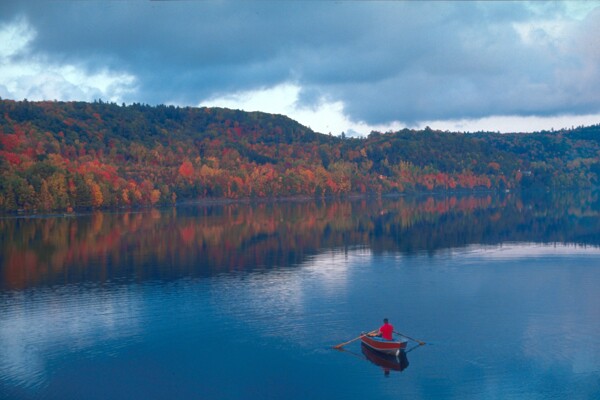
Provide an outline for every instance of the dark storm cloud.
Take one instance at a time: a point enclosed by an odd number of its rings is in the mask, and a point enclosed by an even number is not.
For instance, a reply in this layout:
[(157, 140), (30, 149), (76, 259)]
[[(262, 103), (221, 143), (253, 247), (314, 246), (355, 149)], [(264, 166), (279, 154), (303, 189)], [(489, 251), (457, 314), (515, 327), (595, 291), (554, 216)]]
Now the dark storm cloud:
[(325, 100), (343, 102), (345, 111), (351, 119), (373, 124), (400, 121), (407, 123), (439, 119), (477, 118), (493, 115), (543, 115), (600, 112), (600, 75), (593, 67), (598, 61), (598, 43), (589, 39), (600, 24), (600, 12), (595, 12), (560, 40), (547, 36), (544, 30), (533, 31), (531, 42), (524, 41), (514, 26), (563, 15), (565, 5), (553, 2), (534, 9), (520, 2), (295, 2), (6, 2), (0, 5), (0, 21), (5, 24), (23, 16), (38, 34), (30, 47), (31, 54), (42, 54), (53, 62), (82, 65), (90, 71), (106, 70), (126, 72), (137, 77), (137, 91), (124, 100), (157, 103), (197, 104), (212, 97), (233, 92), (271, 87), (286, 81), (302, 86), (299, 102), (309, 107)]

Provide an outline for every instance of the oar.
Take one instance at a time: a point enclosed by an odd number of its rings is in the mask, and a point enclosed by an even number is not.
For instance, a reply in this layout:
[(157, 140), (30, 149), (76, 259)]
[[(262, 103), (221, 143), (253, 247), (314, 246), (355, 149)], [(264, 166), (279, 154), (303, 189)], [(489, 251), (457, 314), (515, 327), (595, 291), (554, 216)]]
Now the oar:
[(420, 344), (418, 345), (425, 345), (426, 343), (422, 341), (412, 338), (399, 332), (395, 331), (393, 332), (401, 336), (406, 337), (406, 338), (416, 342)]
[(378, 330), (374, 330), (368, 333), (363, 333), (359, 336), (353, 339), (343, 343), (342, 343), (332, 347), (335, 349), (339, 349), (343, 347), (345, 345), (355, 341), (367, 335), (378, 332)]

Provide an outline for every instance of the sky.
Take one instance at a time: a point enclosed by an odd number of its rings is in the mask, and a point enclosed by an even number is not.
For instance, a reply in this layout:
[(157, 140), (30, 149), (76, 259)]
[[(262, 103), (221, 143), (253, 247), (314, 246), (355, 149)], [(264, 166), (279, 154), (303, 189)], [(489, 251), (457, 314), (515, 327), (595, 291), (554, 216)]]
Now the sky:
[(284, 114), (321, 133), (367, 136), (373, 129), (382, 132), (405, 128), (468, 131), (526, 132), (600, 124), (600, 1), (505, 2), (445, 1), (265, 1), (41, 1), (1, 0), (0, 5), (0, 98), (17, 100), (102, 101), (133, 103), (220, 107)]

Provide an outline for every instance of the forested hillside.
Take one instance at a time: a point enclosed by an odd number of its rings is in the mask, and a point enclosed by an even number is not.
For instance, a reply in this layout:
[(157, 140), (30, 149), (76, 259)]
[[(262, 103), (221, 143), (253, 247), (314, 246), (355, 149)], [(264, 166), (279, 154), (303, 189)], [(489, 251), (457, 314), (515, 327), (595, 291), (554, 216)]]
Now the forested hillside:
[(37, 102), (0, 100), (0, 211), (32, 210), (70, 210), (78, 208), (109, 208), (165, 204), (201, 198), (237, 198), (299, 196), (337, 196), (355, 193), (377, 193), (489, 189), (496, 190), (531, 188), (586, 188), (597, 184), (600, 173), (600, 125), (555, 132), (541, 132), (532, 134), (464, 133), (407, 130), (385, 133), (372, 132), (367, 138), (345, 138), (317, 133), (284, 116), (215, 108), (180, 108), (171, 106), (121, 105), (98, 102)]

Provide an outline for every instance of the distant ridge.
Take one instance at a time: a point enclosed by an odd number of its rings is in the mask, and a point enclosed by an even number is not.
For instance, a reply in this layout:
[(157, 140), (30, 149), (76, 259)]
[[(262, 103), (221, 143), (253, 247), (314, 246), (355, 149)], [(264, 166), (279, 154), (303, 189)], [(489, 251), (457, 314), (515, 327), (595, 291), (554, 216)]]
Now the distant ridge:
[(170, 204), (178, 201), (206, 198), (242, 198), (296, 196), (341, 196), (358, 193), (367, 194), (469, 190), (517, 190), (531, 188), (588, 188), (598, 184), (600, 173), (600, 125), (551, 132), (545, 131), (528, 134), (502, 134), (490, 132), (462, 133), (407, 129), (388, 133), (372, 132), (367, 138), (345, 138), (318, 133), (285, 116), (220, 108), (128, 105), (100, 102), (39, 102), (0, 100), (0, 211), (32, 210), (45, 211), (84, 208), (112, 208)]

